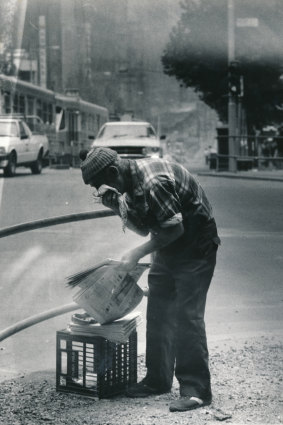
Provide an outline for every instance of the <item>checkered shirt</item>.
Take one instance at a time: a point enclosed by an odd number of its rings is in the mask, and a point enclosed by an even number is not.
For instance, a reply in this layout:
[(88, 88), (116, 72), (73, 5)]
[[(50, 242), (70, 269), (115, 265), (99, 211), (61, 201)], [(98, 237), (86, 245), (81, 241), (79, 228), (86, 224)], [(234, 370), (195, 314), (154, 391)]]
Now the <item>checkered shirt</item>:
[(202, 188), (195, 178), (181, 165), (161, 159), (141, 159), (130, 161), (130, 167), (133, 185), (132, 190), (128, 193), (129, 197), (129, 205), (142, 222), (150, 228), (171, 226), (181, 222), (187, 218), (189, 219), (201, 216), (207, 220), (212, 219), (212, 208)]

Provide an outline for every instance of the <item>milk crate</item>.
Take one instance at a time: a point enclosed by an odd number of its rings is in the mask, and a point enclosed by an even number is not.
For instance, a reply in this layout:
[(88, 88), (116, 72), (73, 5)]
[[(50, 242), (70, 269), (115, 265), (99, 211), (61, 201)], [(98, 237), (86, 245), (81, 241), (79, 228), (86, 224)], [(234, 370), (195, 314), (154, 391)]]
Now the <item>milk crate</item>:
[(137, 382), (137, 332), (133, 331), (126, 343), (117, 343), (111, 342), (104, 338), (95, 336), (85, 336), (73, 334), (65, 330), (57, 332), (56, 367), (56, 390), (60, 392), (74, 393), (92, 397), (105, 398), (123, 393), (128, 386)]

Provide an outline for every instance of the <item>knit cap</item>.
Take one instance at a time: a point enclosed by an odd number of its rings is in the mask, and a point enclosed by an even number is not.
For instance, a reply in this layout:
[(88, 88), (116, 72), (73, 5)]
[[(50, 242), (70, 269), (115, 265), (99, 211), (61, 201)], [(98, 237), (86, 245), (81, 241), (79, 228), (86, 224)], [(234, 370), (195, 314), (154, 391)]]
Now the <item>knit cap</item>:
[(112, 164), (116, 160), (117, 156), (117, 152), (111, 149), (102, 147), (96, 147), (98, 148), (93, 148), (89, 151), (84, 159), (81, 164), (82, 177), (85, 184), (89, 184), (97, 174), (101, 172), (104, 168)]

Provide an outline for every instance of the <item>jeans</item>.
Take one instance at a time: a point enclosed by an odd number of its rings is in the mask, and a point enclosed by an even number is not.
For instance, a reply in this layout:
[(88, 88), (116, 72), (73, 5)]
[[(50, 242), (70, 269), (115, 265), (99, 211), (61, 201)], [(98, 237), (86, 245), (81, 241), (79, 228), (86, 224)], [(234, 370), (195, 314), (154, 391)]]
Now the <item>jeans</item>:
[(174, 373), (179, 383), (181, 396), (193, 396), (206, 399), (211, 397), (210, 374), (208, 360), (208, 352), (204, 317), (207, 293), (213, 274), (216, 262), (216, 256), (219, 239), (215, 238), (207, 240), (192, 251), (184, 246), (184, 250), (165, 254), (161, 252), (156, 253), (148, 276), (149, 289), (147, 313), (147, 339), (146, 358), (147, 374), (146, 379), (149, 385), (166, 390), (171, 389)]

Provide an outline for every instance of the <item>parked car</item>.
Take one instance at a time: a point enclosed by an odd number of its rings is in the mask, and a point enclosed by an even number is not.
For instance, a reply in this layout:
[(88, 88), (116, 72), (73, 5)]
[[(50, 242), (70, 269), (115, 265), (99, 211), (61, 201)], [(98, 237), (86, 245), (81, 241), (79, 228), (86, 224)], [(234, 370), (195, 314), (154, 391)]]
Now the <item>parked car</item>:
[[(17, 166), (21, 166), (30, 167), (32, 174), (41, 174), (43, 163), (48, 156), (49, 151), (48, 146), (48, 139), (44, 131), (44, 125), (39, 117), (30, 116), (25, 119), (22, 117), (17, 117), (9, 115), (5, 116), (1, 115), (0, 118), (0, 167), (4, 172), (4, 176), (11, 177), (15, 175)], [(33, 124), (33, 133), (26, 120)]]
[(115, 122), (108, 122), (103, 125), (99, 131), (97, 136), (92, 145), (94, 147), (107, 147), (116, 151), (122, 157), (133, 158), (158, 157), (162, 157), (162, 149), (160, 140), (151, 124), (147, 122), (137, 121), (119, 121)]

